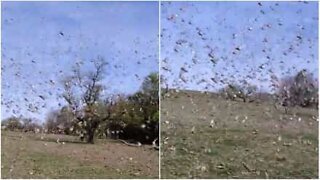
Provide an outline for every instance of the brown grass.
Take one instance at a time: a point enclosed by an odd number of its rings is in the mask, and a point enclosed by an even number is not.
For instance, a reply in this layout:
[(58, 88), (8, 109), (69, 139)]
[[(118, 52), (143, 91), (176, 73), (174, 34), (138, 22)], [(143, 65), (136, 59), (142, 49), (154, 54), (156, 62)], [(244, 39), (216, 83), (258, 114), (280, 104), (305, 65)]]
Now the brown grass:
[[(154, 150), (149, 146), (137, 147), (131, 147), (115, 141), (109, 140), (100, 140), (95, 144), (86, 144), (78, 141), (77, 137), (61, 135), (48, 135), (16, 132), (2, 131), (2, 167), (2, 178), (156, 178), (158, 175), (158, 152)], [(61, 143), (56, 143), (58, 138)]]
[[(188, 91), (188, 92), (171, 93), (170, 96), (162, 100), (161, 125), (162, 137), (161, 170), (162, 178), (318, 178), (318, 120), (318, 113), (316, 109), (293, 108), (289, 110), (289, 114), (285, 114), (283, 109), (276, 110), (270, 102), (250, 103), (246, 103), (235, 101), (228, 101), (216, 95)], [(214, 119), (215, 125), (210, 128), (210, 121)]]

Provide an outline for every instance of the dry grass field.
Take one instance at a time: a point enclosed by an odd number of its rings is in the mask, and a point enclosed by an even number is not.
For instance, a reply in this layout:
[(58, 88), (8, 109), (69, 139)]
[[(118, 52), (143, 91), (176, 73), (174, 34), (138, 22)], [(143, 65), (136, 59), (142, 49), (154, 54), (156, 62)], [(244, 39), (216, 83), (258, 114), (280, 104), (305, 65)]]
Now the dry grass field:
[[(72, 178), (76, 179), (83, 178), (158, 178), (158, 151), (154, 150), (149, 146), (145, 145), (141, 147), (132, 147), (113, 140), (99, 140), (94, 144), (88, 144), (80, 142), (77, 137), (62, 135), (45, 135), (29, 133), (2, 131), (1, 136), (2, 143), (1, 162), (1, 178)], [(57, 141), (59, 138), (59, 144)]]
[(287, 115), (283, 109), (275, 109), (271, 102), (258, 102), (246, 103), (238, 101), (228, 101), (216, 95), (190, 91), (181, 91), (172, 93), (163, 99), (161, 105), (161, 145), (161, 170), (162, 178), (318, 178), (318, 112), (316, 109), (296, 108), (291, 108)]

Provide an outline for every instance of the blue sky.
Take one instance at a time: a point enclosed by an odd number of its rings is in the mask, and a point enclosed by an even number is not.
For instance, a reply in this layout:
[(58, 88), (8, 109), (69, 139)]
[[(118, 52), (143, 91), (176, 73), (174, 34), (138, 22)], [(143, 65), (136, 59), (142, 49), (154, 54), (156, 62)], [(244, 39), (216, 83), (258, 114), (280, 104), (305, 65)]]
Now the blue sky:
[[(122, 93), (129, 94), (138, 90), (144, 77), (153, 72), (158, 71), (158, 2), (2, 2), (2, 91), (2, 119), (13, 115), (17, 116), (34, 117), (42, 120), (49, 111), (58, 107), (58, 103), (65, 104), (63, 100), (58, 98), (62, 91), (60, 80), (70, 73), (72, 65), (80, 61), (84, 62), (84, 67), (88, 67), (88, 61), (99, 56), (104, 57), (110, 64), (107, 68), (104, 83), (107, 88), (106, 93)], [(37, 106), (40, 111), (34, 112), (26, 110)], [(45, 100), (40, 99), (39, 95), (44, 96)]]
[(248, 2), (162, 2), (161, 11), (161, 48), (162, 84), (163, 88), (167, 85), (172, 88), (215, 91), (229, 83), (243, 83), (243, 81), (257, 85), (260, 91), (270, 91), (271, 75), (280, 78), (284, 76), (293, 75), (303, 68), (314, 74), (316, 78), (318, 74), (318, 5), (316, 1), (307, 3), (301, 2)]
[[(65, 103), (57, 97), (62, 93), (59, 81), (70, 72), (72, 64), (82, 60), (86, 66), (91, 59), (102, 55), (110, 64), (107, 69), (105, 83), (108, 89), (105, 93), (132, 93), (139, 89), (142, 79), (149, 73), (158, 70), (158, 2), (2, 2), (2, 105), (2, 118), (21, 114), (27, 117), (35, 117), (43, 120), (47, 112), (58, 107), (58, 103)], [(214, 90), (223, 87), (226, 83), (246, 80), (264, 90), (270, 90), (270, 76), (275, 75), (279, 77), (294, 74), (299, 70), (305, 68), (318, 75), (318, 6), (316, 2), (304, 3), (300, 2), (240, 2), (162, 2), (161, 21), (161, 51), (163, 83), (173, 88), (203, 90), (207, 89)], [(31, 106), (39, 107), (39, 112), (31, 112), (27, 110)], [(44, 96), (45, 100), (40, 99), (39, 95)]]

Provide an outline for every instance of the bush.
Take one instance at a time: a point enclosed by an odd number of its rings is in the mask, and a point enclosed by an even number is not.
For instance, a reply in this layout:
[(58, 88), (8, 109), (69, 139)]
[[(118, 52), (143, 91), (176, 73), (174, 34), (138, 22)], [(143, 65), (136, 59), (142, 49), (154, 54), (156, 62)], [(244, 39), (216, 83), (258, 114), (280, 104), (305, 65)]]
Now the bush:
[(281, 79), (277, 95), (279, 103), (284, 106), (291, 106), (312, 107), (318, 107), (318, 84), (317, 80), (313, 78), (312, 74), (307, 72), (306, 70), (302, 70), (299, 72), (294, 76), (284, 77), (286, 78)]
[(121, 139), (138, 141), (141, 143), (151, 143), (158, 137), (159, 133), (159, 118), (158, 120), (159, 114), (158, 106), (159, 108), (158, 95), (158, 81), (159, 83), (158, 74), (153, 73), (146, 77), (141, 87), (140, 91), (128, 97), (123, 96), (119, 96), (111, 109), (111, 118), (107, 123), (105, 131), (110, 132), (105, 134), (112, 138), (121, 138)]
[(23, 118), (22, 120), (23, 124), (23, 131), (26, 132), (33, 132), (38, 133), (42, 130), (42, 126), (38, 124), (36, 119), (27, 118)]
[[(226, 87), (219, 91), (221, 92), (226, 99), (235, 100), (238, 98), (242, 99), (244, 101), (242, 102), (247, 102), (249, 98), (249, 97), (253, 97), (256, 94), (257, 88), (258, 87), (248, 84), (242, 86), (235, 84), (228, 84)], [(252, 99), (251, 99), (250, 102), (254, 100)]]
[(75, 134), (76, 130), (76, 126), (74, 120), (73, 122), (74, 116), (72, 112), (69, 108), (65, 106), (59, 110), (53, 111), (49, 113), (46, 120), (45, 127), (46, 128), (48, 133), (61, 134), (61, 133), (66, 134), (68, 135)]
[(3, 129), (8, 130), (14, 131), (15, 130), (20, 130), (20, 132), (23, 128), (23, 125), (20, 119), (16, 117), (10, 117), (6, 119), (1, 122), (1, 125)]
[(33, 132), (39, 132), (42, 130), (42, 126), (37, 123), (35, 119), (26, 118), (20, 117), (21, 118), (14, 117), (10, 117), (10, 118), (3, 120), (1, 123), (2, 128), (6, 130), (16, 131)]

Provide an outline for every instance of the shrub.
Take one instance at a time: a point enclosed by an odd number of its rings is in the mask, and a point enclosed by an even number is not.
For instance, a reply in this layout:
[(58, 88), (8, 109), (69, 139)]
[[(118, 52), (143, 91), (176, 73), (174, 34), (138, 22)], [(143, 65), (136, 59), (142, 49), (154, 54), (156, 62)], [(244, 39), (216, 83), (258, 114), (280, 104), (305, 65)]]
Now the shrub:
[(317, 80), (313, 78), (312, 74), (307, 72), (306, 70), (302, 70), (299, 72), (294, 76), (284, 77), (286, 78), (281, 79), (277, 94), (278, 100), (283, 106), (291, 106), (312, 107), (318, 107), (318, 84)]
[(21, 130), (23, 129), (23, 125), (20, 119), (16, 117), (10, 117), (6, 119), (1, 122), (1, 126), (4, 128), (2, 129), (14, 131), (15, 130)]
[[(238, 98), (242, 99), (244, 101), (242, 102), (247, 102), (249, 97), (253, 97), (256, 94), (257, 88), (258, 87), (248, 84), (242, 86), (235, 84), (228, 84), (226, 87), (219, 91), (221, 92), (226, 99), (235, 100)], [(253, 98), (252, 100), (249, 101), (253, 101)]]

